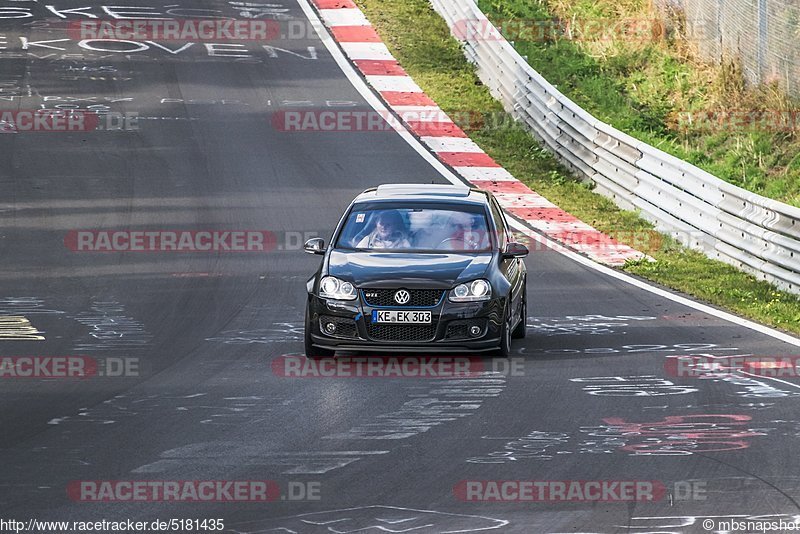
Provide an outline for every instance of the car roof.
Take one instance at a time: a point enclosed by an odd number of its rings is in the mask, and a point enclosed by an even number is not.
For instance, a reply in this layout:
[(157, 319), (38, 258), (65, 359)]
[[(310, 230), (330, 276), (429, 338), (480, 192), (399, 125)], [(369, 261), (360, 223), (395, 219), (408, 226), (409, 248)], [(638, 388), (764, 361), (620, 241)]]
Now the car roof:
[(410, 184), (386, 184), (366, 190), (356, 197), (354, 202), (375, 201), (429, 201), (486, 204), (488, 200), (487, 192), (463, 185), (437, 184)]

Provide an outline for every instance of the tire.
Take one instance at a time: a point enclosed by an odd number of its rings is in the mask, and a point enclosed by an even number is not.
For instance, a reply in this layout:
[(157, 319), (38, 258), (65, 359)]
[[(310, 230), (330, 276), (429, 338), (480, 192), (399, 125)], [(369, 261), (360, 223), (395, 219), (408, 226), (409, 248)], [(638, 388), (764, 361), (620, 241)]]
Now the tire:
[(310, 310), (308, 306), (306, 307), (304, 336), (304, 346), (305, 354), (308, 359), (317, 359), (332, 358), (335, 354), (335, 350), (326, 349), (314, 346), (312, 342), (311, 335), (312, 328), (311, 321)]
[(512, 339), (522, 339), (526, 337), (527, 308), (527, 302), (526, 285), (523, 286), (522, 304), (520, 314), (520, 321), (519, 323), (512, 333)]
[(511, 357), (511, 341), (512, 337), (511, 326), (511, 321), (510, 306), (506, 311), (504, 323), (501, 329), (501, 336), (500, 345), (496, 352), (496, 356), (500, 358), (507, 358)]

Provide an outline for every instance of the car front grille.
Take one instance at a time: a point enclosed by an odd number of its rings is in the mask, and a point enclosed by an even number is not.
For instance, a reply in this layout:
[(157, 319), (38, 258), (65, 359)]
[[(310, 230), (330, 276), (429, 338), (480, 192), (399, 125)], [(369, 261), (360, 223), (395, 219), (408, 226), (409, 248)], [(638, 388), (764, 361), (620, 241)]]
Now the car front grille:
[(418, 325), (408, 324), (380, 324), (372, 323), (368, 325), (368, 334), (371, 339), (385, 341), (407, 342), (430, 341), (434, 339), (436, 332), (436, 326), (433, 324)]
[[(327, 316), (320, 316), (320, 329), (324, 334), (332, 337), (353, 338), (358, 338), (356, 323), (352, 320), (339, 317)], [(325, 324), (330, 322), (334, 323), (336, 326), (336, 331), (332, 334), (328, 334), (324, 328)]]
[(444, 290), (438, 289), (408, 289), (411, 298), (406, 304), (400, 305), (394, 300), (394, 296), (398, 289), (363, 289), (364, 301), (370, 306), (391, 307), (434, 307), (439, 303), (444, 294)]

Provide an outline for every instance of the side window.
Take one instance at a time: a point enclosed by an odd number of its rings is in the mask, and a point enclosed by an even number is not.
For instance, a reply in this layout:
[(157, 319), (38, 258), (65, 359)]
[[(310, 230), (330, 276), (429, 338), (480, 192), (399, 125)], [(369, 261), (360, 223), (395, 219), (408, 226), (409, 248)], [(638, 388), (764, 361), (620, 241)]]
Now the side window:
[(496, 225), (497, 231), (497, 236), (500, 249), (503, 250), (508, 242), (508, 232), (505, 218), (501, 209), (497, 203), (496, 199), (492, 198), (491, 203), (491, 207), (492, 215)]

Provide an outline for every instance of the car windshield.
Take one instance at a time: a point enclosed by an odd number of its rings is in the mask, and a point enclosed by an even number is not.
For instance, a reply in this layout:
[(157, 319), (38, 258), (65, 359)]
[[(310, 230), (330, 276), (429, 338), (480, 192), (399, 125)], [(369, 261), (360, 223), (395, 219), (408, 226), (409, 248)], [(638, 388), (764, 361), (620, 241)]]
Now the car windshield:
[(481, 206), (459, 205), (410, 206), (374, 205), (356, 205), (349, 215), (337, 241), (337, 248), (366, 250), (421, 251), (447, 251), (464, 252), (487, 251), (491, 250), (492, 243), (490, 239), (485, 211)]

